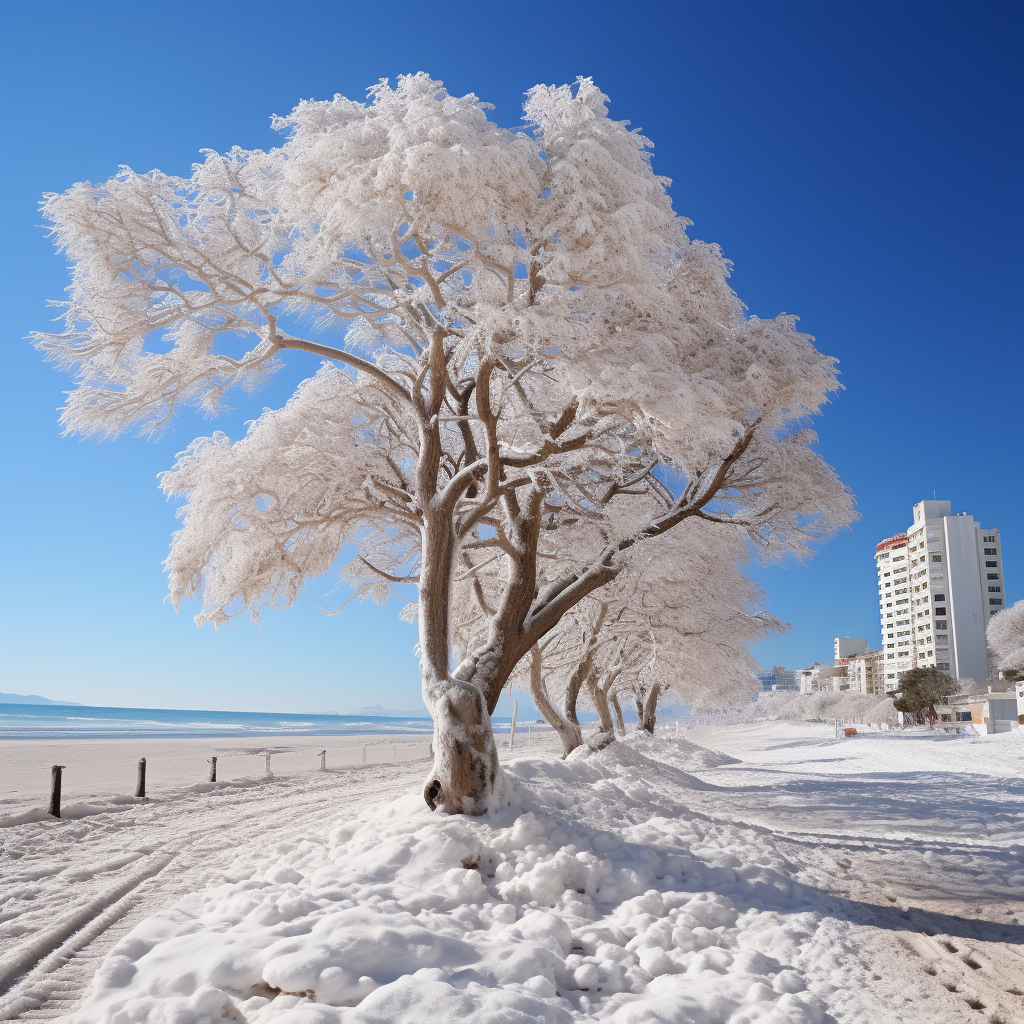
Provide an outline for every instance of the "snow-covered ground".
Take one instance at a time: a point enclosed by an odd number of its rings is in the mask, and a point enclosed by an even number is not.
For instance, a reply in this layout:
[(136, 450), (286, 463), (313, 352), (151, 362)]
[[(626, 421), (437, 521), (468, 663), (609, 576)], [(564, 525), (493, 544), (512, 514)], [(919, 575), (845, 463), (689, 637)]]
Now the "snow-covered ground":
[(1018, 734), (974, 739), (891, 732), (835, 741), (831, 726), (772, 723), (690, 733), (703, 747), (674, 736), (638, 737), (566, 763), (536, 749), (506, 761), (514, 792), (512, 807), (475, 819), (429, 813), (418, 794), (425, 763), (386, 764), (190, 787), (72, 821), (27, 823), (2, 829), (0, 955), (0, 1016), (51, 1016), (74, 1007), (94, 981), (75, 1021), (283, 1024), (578, 1021), (643, 1022), (931, 1022), (1024, 1020), (1024, 743)]

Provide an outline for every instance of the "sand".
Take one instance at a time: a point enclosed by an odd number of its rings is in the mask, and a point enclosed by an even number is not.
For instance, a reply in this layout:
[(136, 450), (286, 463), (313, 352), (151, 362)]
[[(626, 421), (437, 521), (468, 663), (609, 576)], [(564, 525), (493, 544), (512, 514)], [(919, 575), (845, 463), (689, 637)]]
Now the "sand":
[[(134, 794), (138, 760), (147, 758), (147, 796), (209, 779), (209, 758), (216, 755), (218, 781), (234, 781), (266, 774), (265, 750), (271, 752), (271, 772), (277, 776), (320, 770), (319, 751), (326, 750), (327, 769), (370, 764), (411, 761), (428, 758), (430, 735), (414, 734), (299, 736), (89, 739), (49, 740), (21, 739), (0, 740), (0, 819), (47, 801), (50, 787), (50, 769), (53, 764), (66, 765), (62, 779), (62, 803), (68, 805), (98, 797)], [(516, 747), (528, 743), (531, 727), (536, 744), (544, 732), (550, 739), (554, 733), (547, 728), (518, 726)], [(498, 736), (498, 744), (507, 744), (507, 737)]]

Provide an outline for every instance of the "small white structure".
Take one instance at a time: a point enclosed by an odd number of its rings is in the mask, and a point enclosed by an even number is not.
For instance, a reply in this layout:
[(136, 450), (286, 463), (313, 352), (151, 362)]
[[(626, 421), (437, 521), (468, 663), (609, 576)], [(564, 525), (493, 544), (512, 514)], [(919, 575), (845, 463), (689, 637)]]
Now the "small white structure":
[(967, 726), (982, 736), (1011, 731), (1019, 727), (1018, 716), (1018, 695), (1011, 691), (993, 693), (989, 692), (976, 693), (953, 699), (948, 705), (935, 707), (938, 717), (936, 725), (947, 730)]

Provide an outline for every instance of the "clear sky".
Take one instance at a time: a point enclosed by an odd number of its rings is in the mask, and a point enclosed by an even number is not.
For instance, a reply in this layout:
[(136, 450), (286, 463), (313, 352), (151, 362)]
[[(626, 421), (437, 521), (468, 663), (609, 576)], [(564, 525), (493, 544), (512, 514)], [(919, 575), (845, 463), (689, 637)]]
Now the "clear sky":
[[(0, 382), (3, 488), (0, 689), (104, 705), (295, 711), (345, 710), (367, 703), (409, 709), (420, 705), (413, 627), (397, 621), (397, 607), (355, 606), (325, 618), (308, 603), (215, 632), (167, 606), (161, 565), (176, 521), (155, 480), (194, 436), (217, 428), (236, 438), (262, 406), (280, 404), (313, 366), (297, 358), (254, 400), (235, 395), (235, 413), (212, 424), (186, 416), (154, 443), (127, 436), (108, 444), (60, 437), (56, 413), (69, 380), (44, 362), (23, 338), (48, 323), (47, 300), (61, 298), (68, 272), (39, 225), (38, 198), (84, 179), (105, 180), (122, 164), (186, 175), (203, 148), (274, 146), (269, 116), (289, 111), (299, 98), (358, 97), (377, 79), (425, 69), (457, 95), (471, 91), (495, 105), (499, 124), (518, 125), (523, 94), (531, 85), (591, 76), (612, 99), (612, 116), (630, 120), (655, 142), (655, 170), (672, 178), (674, 207), (694, 221), (690, 236), (720, 243), (735, 266), (733, 285), (754, 314), (797, 313), (822, 350), (839, 358), (845, 390), (818, 423), (821, 450), (856, 493), (861, 520), (804, 566), (757, 571), (776, 614), (793, 623), (794, 632), (755, 651), (760, 661), (798, 666), (830, 658), (832, 637), (842, 633), (878, 641), (873, 551), (876, 541), (909, 525), (912, 503), (934, 494), (1002, 531), (1009, 600), (1024, 595), (1024, 459), (1021, 454), (1021, 5), (966, 3), (538, 3), (457, 5), (313, 3), (128, 4), (4, 4), (0, 29), (4, 149), (0, 211), (4, 361)], [(312, 597), (335, 608), (347, 594), (327, 579)]]

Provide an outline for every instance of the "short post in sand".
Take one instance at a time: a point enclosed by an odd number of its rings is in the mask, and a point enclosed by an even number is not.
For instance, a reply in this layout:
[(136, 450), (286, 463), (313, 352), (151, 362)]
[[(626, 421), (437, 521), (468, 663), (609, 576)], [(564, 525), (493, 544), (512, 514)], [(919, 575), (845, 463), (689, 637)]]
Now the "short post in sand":
[(264, 755), (266, 759), (266, 766), (265, 770), (267, 775), (271, 774), (271, 753), (265, 750)]
[(51, 768), (51, 791), (48, 809), (48, 813), (55, 817), (60, 818), (61, 816), (60, 810), (62, 771), (66, 766), (62, 765), (53, 765)]
[(135, 797), (139, 798), (145, 798), (146, 778), (146, 758), (141, 758), (138, 763), (137, 770), (137, 776)]
[(212, 756), (208, 763), (211, 765), (209, 777), (210, 782), (217, 782), (217, 756)]
[(513, 749), (518, 709), (518, 701), (515, 701), (514, 711), (511, 728), (509, 743), (509, 749)]
[(362, 748), (362, 763), (365, 764), (367, 763), (367, 748), (365, 744)]
[(320, 770), (322, 771), (326, 770), (326, 750), (322, 750), (319, 754), (320, 758)]

